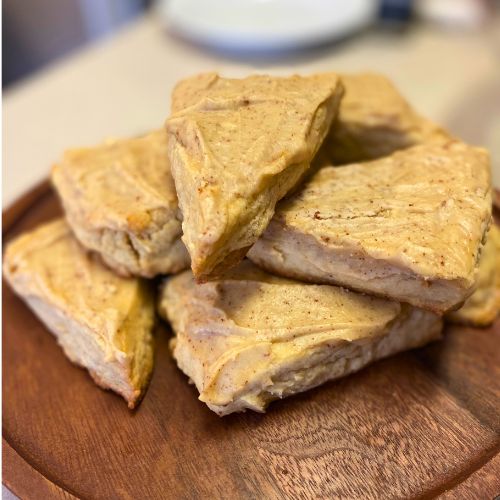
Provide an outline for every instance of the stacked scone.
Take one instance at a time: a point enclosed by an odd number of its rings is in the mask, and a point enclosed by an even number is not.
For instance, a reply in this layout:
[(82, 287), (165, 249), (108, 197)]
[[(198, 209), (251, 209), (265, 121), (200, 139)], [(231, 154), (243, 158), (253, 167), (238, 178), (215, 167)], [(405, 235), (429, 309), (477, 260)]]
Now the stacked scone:
[[(21, 295), (55, 335), (70, 359), (88, 369), (98, 384), (117, 391), (133, 408), (143, 395), (152, 371), (155, 306), (175, 332), (170, 346), (178, 366), (197, 386), (201, 400), (220, 416), (247, 409), (263, 411), (268, 403), (359, 370), (370, 362), (439, 339), (444, 319), (481, 326), (493, 322), (500, 307), (499, 233), (491, 223), (491, 188), (489, 158), (485, 151), (454, 139), (437, 126), (417, 114), (384, 76), (369, 74), (347, 75), (326, 74), (280, 78), (260, 75), (228, 80), (210, 72), (179, 82), (172, 95), (172, 114), (165, 127), (135, 139), (111, 141), (97, 147), (68, 151), (53, 169), (52, 179), (67, 215), (17, 239), (7, 247), (3, 270), (14, 289)], [(153, 277), (165, 275), (155, 300)]]

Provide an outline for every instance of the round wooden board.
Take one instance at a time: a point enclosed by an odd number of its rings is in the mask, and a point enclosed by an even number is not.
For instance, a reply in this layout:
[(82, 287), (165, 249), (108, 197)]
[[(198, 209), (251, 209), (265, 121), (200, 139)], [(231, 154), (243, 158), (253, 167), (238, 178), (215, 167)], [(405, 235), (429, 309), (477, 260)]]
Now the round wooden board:
[[(298, 396), (272, 404), (266, 415), (248, 413), (219, 418), (197, 400), (197, 393), (169, 356), (167, 344), (168, 328), (160, 325), (157, 332), (156, 366), (149, 390), (139, 408), (131, 413), (122, 399), (95, 386), (85, 371), (70, 364), (53, 338), (4, 282), (3, 297), (3, 476), (5, 484), (21, 498), (199, 498), (351, 498), (432, 497), (440, 494), (463, 498), (491, 498), (500, 492), (500, 364), (500, 323), (486, 330), (449, 327), (443, 341), (377, 363), (352, 376)], [(24, 197), (3, 215), (5, 240), (61, 214), (57, 200), (46, 183)]]

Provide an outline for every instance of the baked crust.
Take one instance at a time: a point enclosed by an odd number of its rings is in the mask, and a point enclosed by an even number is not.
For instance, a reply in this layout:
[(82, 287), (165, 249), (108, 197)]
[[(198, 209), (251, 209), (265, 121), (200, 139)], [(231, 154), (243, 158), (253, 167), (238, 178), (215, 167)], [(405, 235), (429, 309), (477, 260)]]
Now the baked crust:
[(477, 284), (477, 288), (460, 309), (447, 314), (446, 320), (450, 322), (478, 327), (485, 327), (491, 325), (495, 320), (500, 310), (500, 231), (497, 226), (492, 226), (488, 234), (486, 243), (480, 258)]
[(275, 204), (300, 182), (328, 131), (337, 111), (342, 89), (338, 77), (333, 74), (285, 78), (257, 75), (242, 79), (226, 79), (211, 73), (180, 82), (174, 91), (172, 99), (173, 116), (166, 122), (172, 171), (183, 216), (183, 240), (191, 256), (191, 266), (195, 276), (201, 280), (212, 278), (235, 263), (235, 256), (244, 256), (244, 250), (253, 244), (266, 227), (274, 211)]
[(345, 90), (345, 94), (340, 105), (338, 118), (332, 126), (329, 134), (325, 140), (325, 145), (333, 164), (338, 165), (370, 160), (386, 156), (398, 150), (422, 143), (447, 141), (450, 137), (442, 128), (419, 115), (398, 91), (387, 77), (375, 73), (341, 74)]
[(4, 260), (4, 274), (13, 289), (29, 306), (55, 336), (69, 359), (74, 363), (86, 368), (99, 386), (115, 391), (127, 401), (129, 408), (134, 408), (146, 390), (153, 369), (153, 356), (154, 298), (150, 285), (141, 279), (118, 277), (102, 265), (98, 257), (86, 252), (75, 239), (65, 221), (58, 219), (21, 236), (8, 245)]
[(109, 141), (97, 147), (68, 150), (52, 171), (52, 180), (62, 201), (68, 221), (76, 236), (84, 246), (101, 254), (104, 261), (117, 272), (124, 276), (136, 275), (147, 277), (178, 272), (189, 267), (189, 256), (181, 240), (182, 231), (175, 187), (170, 171), (167, 150), (167, 137), (164, 130), (158, 130), (138, 138)]
[(159, 313), (170, 321), (176, 334), (172, 344), (173, 354), (181, 370), (193, 380), (200, 393), (200, 399), (219, 415), (245, 410), (264, 411), (270, 401), (298, 393), (356, 371), (373, 361), (404, 350), (420, 346), (440, 336), (442, 322), (439, 316), (428, 311), (326, 285), (307, 284), (270, 275), (245, 260), (236, 268), (227, 271), (222, 279), (197, 285), (190, 270), (166, 280), (159, 300)]
[(375, 161), (339, 167), (324, 167), (294, 196), (281, 203), (266, 231), (248, 253), (248, 257), (261, 267), (278, 274), (308, 281), (338, 284), (357, 290), (391, 298), (441, 313), (460, 306), (474, 290), (480, 252), (491, 218), (491, 195), (489, 157), (486, 151), (454, 141), (443, 144), (429, 144), (413, 147)]

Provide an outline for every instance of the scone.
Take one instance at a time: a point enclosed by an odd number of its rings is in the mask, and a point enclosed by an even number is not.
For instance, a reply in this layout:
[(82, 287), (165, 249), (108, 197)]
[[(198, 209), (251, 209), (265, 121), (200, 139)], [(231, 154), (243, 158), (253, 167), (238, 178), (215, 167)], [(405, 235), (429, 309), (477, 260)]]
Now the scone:
[(199, 399), (220, 416), (244, 410), (264, 411), (270, 401), (301, 392), (356, 371), (373, 361), (404, 350), (420, 346), (440, 336), (442, 322), (439, 316), (431, 312), (386, 300), (367, 296), (329, 285), (308, 284), (268, 275), (246, 260), (236, 268), (226, 272), (223, 278), (202, 284), (196, 283), (191, 272), (187, 271), (166, 281), (159, 302), (160, 314), (170, 321), (176, 335), (172, 342), (173, 354), (181, 370), (192, 379), (200, 393)]
[(500, 231), (497, 226), (492, 226), (488, 234), (486, 243), (483, 249), (479, 264), (479, 269), (477, 287), (473, 293), (459, 310), (453, 311), (446, 316), (446, 319), (451, 322), (481, 327), (490, 325), (496, 318), (500, 310)]
[(426, 142), (447, 140), (448, 135), (444, 130), (418, 114), (385, 76), (372, 73), (361, 73), (340, 75), (346, 91), (340, 105), (338, 118), (332, 126), (329, 134), (325, 140), (325, 146), (333, 163), (337, 165), (369, 160), (388, 155), (397, 150)]
[(339, 167), (326, 167), (315, 174), (299, 193), (280, 204), (268, 228), (248, 254), (257, 265), (277, 274), (309, 281), (344, 285), (352, 289), (387, 297), (441, 313), (460, 306), (473, 291), (476, 283), (478, 262), (483, 240), (491, 220), (491, 196), (489, 158), (485, 150), (454, 141), (446, 143), (416, 146), (375, 161)]
[(276, 202), (295, 187), (308, 169), (336, 114), (342, 90), (338, 77), (333, 74), (283, 78), (258, 75), (242, 79), (224, 79), (212, 73), (180, 83), (174, 91), (172, 101), (173, 116), (166, 123), (169, 140), (169, 152), (172, 171), (183, 216), (183, 239), (191, 257), (191, 266), (196, 278), (200, 280), (209, 279), (240, 261), (265, 228), (272, 216)]
[(175, 187), (171, 175), (167, 152), (167, 136), (163, 129), (138, 138), (110, 141), (96, 147), (68, 150), (52, 171), (52, 180), (58, 192), (65, 210), (67, 219), (76, 236), (84, 246), (101, 254), (104, 261), (117, 272), (125, 276), (132, 275), (151, 277), (160, 274), (174, 273), (189, 267), (189, 256), (181, 240), (182, 231)]
[(148, 384), (153, 368), (153, 331), (155, 312), (154, 296), (149, 284), (138, 278), (122, 278), (115, 275), (102, 264), (97, 256), (88, 254), (78, 243), (64, 220), (58, 219), (19, 237), (7, 247), (4, 260), (4, 275), (15, 291), (30, 307), (56, 337), (66, 355), (72, 362), (85, 367), (99, 386), (115, 391), (127, 401), (129, 408), (134, 408), (140, 400)]

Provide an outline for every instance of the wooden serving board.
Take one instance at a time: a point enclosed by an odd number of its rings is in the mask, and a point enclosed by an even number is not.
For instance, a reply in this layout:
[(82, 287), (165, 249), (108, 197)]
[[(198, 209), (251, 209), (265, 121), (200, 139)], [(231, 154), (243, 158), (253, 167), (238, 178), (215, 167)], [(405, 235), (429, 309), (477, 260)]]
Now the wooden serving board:
[[(139, 498), (409, 498), (414, 497), (493, 498), (500, 490), (500, 322), (488, 329), (449, 327), (443, 341), (377, 363), (352, 376), (298, 396), (272, 404), (266, 415), (248, 413), (219, 418), (197, 400), (197, 393), (171, 359), (167, 349), (168, 326), (158, 326), (155, 370), (147, 395), (138, 409), (131, 413), (122, 399), (95, 386), (85, 371), (72, 365), (44, 327), (4, 282), (3, 297), (3, 479), (8, 488), (22, 498)], [(41, 185), (4, 213), (4, 241), (62, 213), (50, 186)]]

